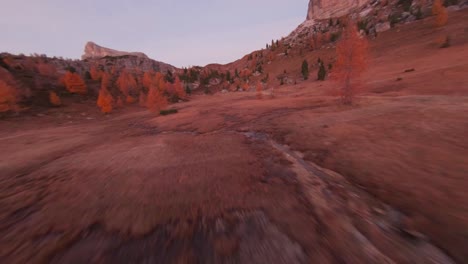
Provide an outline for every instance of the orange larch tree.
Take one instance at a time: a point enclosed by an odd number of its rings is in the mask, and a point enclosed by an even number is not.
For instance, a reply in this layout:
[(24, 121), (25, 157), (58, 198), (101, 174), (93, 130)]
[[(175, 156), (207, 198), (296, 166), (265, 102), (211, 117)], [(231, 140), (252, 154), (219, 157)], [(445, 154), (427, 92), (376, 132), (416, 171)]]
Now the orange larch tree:
[(0, 112), (17, 111), (21, 110), (20, 109), (18, 104), (19, 100), (19, 94), (18, 86), (12, 74), (8, 71), (3, 71), (3, 68), (0, 68)]
[(179, 99), (183, 99), (187, 96), (181, 81), (180, 80), (178, 76), (176, 76), (174, 84), (174, 90), (176, 95)]
[(143, 87), (144, 87), (149, 90), (149, 89), (153, 83), (154, 77), (154, 73), (152, 71), (148, 71), (144, 73), (142, 81)]
[(60, 106), (62, 105), (60, 97), (53, 91), (50, 91), (49, 94), (49, 100), (51, 105), (54, 106)]
[(85, 94), (87, 93), (87, 89), (86, 85), (84, 81), (79, 74), (68, 71), (64, 76), (63, 78), (63, 82), (67, 90), (71, 93), (81, 94)]
[(113, 105), (114, 101), (112, 96), (108, 90), (108, 88), (111, 82), (110, 79), (110, 75), (106, 73), (102, 74), (101, 87), (99, 94), (97, 102), (97, 106), (100, 107), (101, 111), (104, 113), (111, 113), (113, 109)]
[(125, 70), (123, 70), (120, 74), (117, 80), (117, 84), (120, 90), (124, 96), (127, 103), (133, 103), (137, 100), (129, 94), (133, 91), (137, 89), (137, 83), (135, 78), (130, 73)]
[(337, 56), (337, 61), (334, 68), (334, 74), (341, 85), (341, 96), (343, 104), (352, 104), (353, 98), (356, 92), (359, 80), (360, 77), (367, 67), (367, 52), (368, 45), (367, 40), (359, 35), (356, 25), (350, 21), (347, 25), (342, 34), (342, 37), (338, 43), (336, 48)]
[(166, 108), (168, 104), (167, 98), (163, 95), (167, 92), (166, 91), (167, 84), (163, 75), (159, 72), (157, 72), (154, 76), (152, 82), (152, 83), (149, 89), (147, 98), (146, 99), (146, 107), (152, 111), (157, 112)]
[(448, 13), (441, 0), (434, 0), (434, 2), (432, 8), (432, 12), (436, 17), (435, 24), (438, 28), (439, 27), (446, 25), (448, 20)]
[(164, 96), (161, 90), (156, 85), (152, 85), (149, 90), (147, 98), (146, 103), (148, 109), (154, 112), (158, 112), (165, 109), (167, 107), (168, 103), (167, 99)]
[(97, 66), (93, 65), (90, 67), (90, 71), (91, 79), (95, 81), (100, 81), (102, 77), (103, 73), (102, 71), (98, 70)]
[(14, 87), (10, 84), (3, 80), (0, 80), (0, 113), (15, 110), (17, 109), (17, 100), (16, 91)]

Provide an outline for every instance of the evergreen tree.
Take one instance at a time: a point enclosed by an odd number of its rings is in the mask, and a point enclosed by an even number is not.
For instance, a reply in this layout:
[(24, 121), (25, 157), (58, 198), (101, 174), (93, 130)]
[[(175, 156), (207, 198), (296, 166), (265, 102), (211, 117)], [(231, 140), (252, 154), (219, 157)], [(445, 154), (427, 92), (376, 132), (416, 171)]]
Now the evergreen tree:
[(169, 70), (167, 70), (167, 72), (165, 76), (165, 80), (170, 83), (174, 83), (175, 79), (171, 71)]
[(302, 70), (301, 70), (304, 80), (307, 80), (309, 76), (309, 66), (307, 61), (305, 59), (302, 64)]
[(319, 65), (318, 78), (318, 80), (322, 81), (325, 80), (326, 74), (326, 70), (323, 62), (322, 61)]

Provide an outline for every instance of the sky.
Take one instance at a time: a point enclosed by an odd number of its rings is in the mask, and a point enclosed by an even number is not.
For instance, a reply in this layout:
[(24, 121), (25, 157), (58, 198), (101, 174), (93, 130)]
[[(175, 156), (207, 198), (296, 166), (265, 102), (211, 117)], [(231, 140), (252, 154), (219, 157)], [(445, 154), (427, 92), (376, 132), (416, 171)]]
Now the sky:
[(184, 67), (198, 65), (203, 66), (210, 63), (228, 63), (240, 58), (244, 55), (258, 49), (264, 48), (266, 43), (287, 35), (306, 19), (308, 0), (164, 0), (74, 0), (0, 0), (0, 27), (3, 31), (0, 35), (0, 52), (23, 53), (27, 55), (33, 53), (76, 59), (81, 57), (86, 42), (92, 41), (102, 46), (119, 50), (143, 52), (153, 59), (165, 62), (178, 67)]

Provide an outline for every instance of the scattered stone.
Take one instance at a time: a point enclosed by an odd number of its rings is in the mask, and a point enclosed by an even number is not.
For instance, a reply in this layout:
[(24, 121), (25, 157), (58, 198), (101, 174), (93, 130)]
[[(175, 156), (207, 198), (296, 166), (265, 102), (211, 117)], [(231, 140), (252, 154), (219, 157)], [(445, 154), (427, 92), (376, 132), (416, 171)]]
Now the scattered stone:
[(403, 72), (405, 73), (414, 72), (415, 70), (413, 67), (412, 69), (408, 69)]
[(391, 25), (390, 22), (382, 22), (384, 23), (379, 23), (375, 25), (375, 29), (377, 33), (379, 33), (387, 31), (391, 29)]

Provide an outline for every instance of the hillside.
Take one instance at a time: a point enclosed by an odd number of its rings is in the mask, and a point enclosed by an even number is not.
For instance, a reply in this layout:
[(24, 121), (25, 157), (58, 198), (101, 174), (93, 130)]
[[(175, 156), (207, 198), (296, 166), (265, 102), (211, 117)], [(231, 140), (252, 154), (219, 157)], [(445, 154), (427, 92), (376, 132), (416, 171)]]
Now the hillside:
[[(9, 106), (0, 117), (0, 253), (1, 263), (360, 263), (468, 263), (468, 223), (468, 73), (468, 8), (451, 7), (446, 25), (436, 26), (434, 16), (425, 15), (414, 21), (402, 20), (376, 35), (372, 34), (377, 24), (370, 22), (354, 37), (368, 41), (367, 68), (361, 76), (352, 104), (344, 104), (339, 95), (344, 86), (337, 71), (337, 46), (344, 38), (331, 39), (332, 33), (342, 32), (345, 21), (309, 19), (286, 37), (227, 65), (214, 64), (186, 69), (165, 68), (153, 60), (129, 54), (74, 61), (45, 57), (4, 54), (0, 56), (0, 80), (18, 94), (15, 102), (9, 93), (0, 93), (0, 111)], [(359, 12), (371, 6), (376, 13), (404, 8), (403, 4), (388, 6), (372, 0), (359, 6)], [(324, 1), (310, 1), (314, 9), (309, 18), (327, 10)], [(317, 80), (319, 60), (326, 66), (325, 81)], [(305, 80), (301, 66), (304, 60), (309, 64), (309, 78)], [(49, 98), (52, 91), (61, 99), (58, 106)], [(95, 104), (111, 104), (112, 111), (102, 111), (107, 108)], [(326, 32), (314, 31), (314, 26), (326, 28)]]

